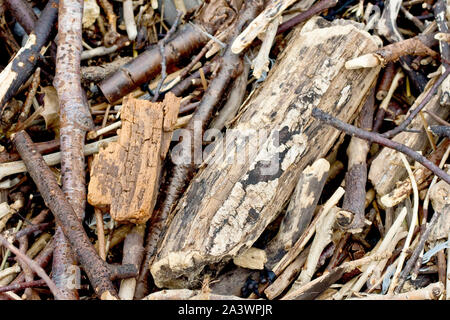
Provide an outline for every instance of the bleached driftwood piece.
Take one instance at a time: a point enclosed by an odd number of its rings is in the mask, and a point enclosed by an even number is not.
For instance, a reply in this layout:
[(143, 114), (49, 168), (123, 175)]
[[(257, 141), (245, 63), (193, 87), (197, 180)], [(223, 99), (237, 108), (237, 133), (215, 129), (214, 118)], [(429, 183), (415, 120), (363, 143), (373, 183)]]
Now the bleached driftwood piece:
[[(387, 148), (383, 148), (373, 161), (368, 176), (379, 196), (383, 196), (394, 189), (396, 182), (403, 180), (406, 176), (406, 169), (401, 164), (400, 156), (398, 152)], [(408, 132), (402, 132), (396, 135), (393, 140), (403, 144), (415, 150), (427, 150), (429, 143), (425, 130), (420, 131), (422, 132), (412, 134)], [(450, 109), (446, 107), (442, 107), (439, 102), (439, 98), (440, 94), (435, 94), (427, 104), (424, 109), (432, 112), (445, 119), (449, 115)], [(409, 128), (422, 129), (423, 125), (421, 117), (416, 117), (409, 126)], [(411, 109), (415, 109), (429, 91), (425, 90), (416, 100)], [(435, 123), (435, 120), (427, 114), (423, 113), (428, 124)], [(437, 79), (432, 79), (427, 85), (429, 89)]]
[(269, 55), (273, 42), (275, 38), (278, 26), (281, 22), (282, 19), (280, 15), (273, 20), (273, 21), (269, 23), (268, 27), (265, 33), (263, 41), (259, 51), (256, 57), (252, 63), (253, 75), (255, 79), (260, 79), (264, 72), (269, 72)]
[[(191, 287), (198, 284), (198, 278), (205, 265), (216, 266), (232, 258), (252, 245), (268, 225), (279, 213), (292, 192), (303, 169), (312, 161), (325, 155), (340, 134), (337, 130), (322, 125), (311, 116), (312, 107), (316, 106), (347, 122), (351, 122), (358, 113), (363, 98), (380, 69), (357, 71), (345, 70), (344, 64), (350, 57), (375, 49), (378, 43), (367, 33), (351, 24), (334, 25), (321, 18), (313, 18), (304, 25), (304, 32), (294, 29), (291, 40), (264, 82), (250, 100), (234, 126), (234, 131), (242, 134), (240, 141), (233, 139), (220, 139), (205, 161), (207, 163), (196, 176), (174, 210), (174, 218), (159, 249), (151, 271), (157, 287)], [(258, 130), (258, 139), (249, 137), (248, 129)], [(222, 158), (223, 150), (233, 150), (237, 144), (238, 152), (225, 152), (227, 158)], [(314, 56), (314, 61), (308, 58)]]
[(233, 260), (234, 264), (243, 268), (255, 270), (263, 270), (265, 264), (267, 260), (267, 256), (264, 250), (252, 247), (237, 256)]
[(313, 275), (315, 271), (321, 254), (324, 249), (331, 241), (333, 230), (333, 228), (339, 208), (335, 206), (324, 216), (321, 217), (316, 228), (316, 233), (313, 241), (311, 245), (311, 249), (306, 262), (298, 278), (294, 283), (288, 293), (294, 291), (307, 283), (311, 280)]
[(302, 173), (298, 181), (294, 192), (280, 226), (278, 233), (268, 244), (266, 250), (268, 257), (268, 267), (271, 268), (280, 260), (299, 238), (303, 233), (311, 222), (313, 214), (318, 202), (327, 178), (330, 165), (327, 160), (322, 158), (315, 161), (312, 165), (305, 168)]
[(136, 99), (129, 96), (125, 98), (121, 111), (122, 126), (118, 134), (119, 138), (117, 142), (110, 143), (106, 148), (102, 149), (94, 159), (91, 172), (91, 178), (88, 188), (88, 200), (91, 205), (98, 207), (110, 206), (110, 214), (113, 219), (121, 222), (126, 221), (136, 223), (144, 223), (149, 219), (156, 200), (156, 194), (159, 187), (159, 179), (162, 163), (167, 153), (172, 135), (172, 131), (176, 121), (181, 99), (169, 93), (161, 103), (153, 103), (149, 101)]
[(259, 14), (233, 42), (232, 45), (232, 52), (236, 54), (240, 53), (243, 50), (261, 33), (267, 28), (268, 24), (283, 13), (283, 11), (298, 0), (274, 0), (265, 8), (263, 12)]

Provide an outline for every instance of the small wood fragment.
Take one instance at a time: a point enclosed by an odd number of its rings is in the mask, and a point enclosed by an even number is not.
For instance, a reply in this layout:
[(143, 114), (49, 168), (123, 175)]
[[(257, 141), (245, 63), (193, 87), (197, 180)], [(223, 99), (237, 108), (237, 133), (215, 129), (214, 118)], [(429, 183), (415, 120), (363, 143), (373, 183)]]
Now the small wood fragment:
[(100, 207), (111, 206), (110, 214), (113, 219), (120, 222), (144, 223), (150, 218), (156, 199), (156, 194), (159, 187), (159, 178), (162, 164), (168, 149), (178, 112), (181, 99), (170, 93), (165, 96), (164, 103), (153, 103), (149, 101), (136, 99), (129, 96), (125, 98), (121, 111), (122, 127), (119, 131), (119, 137), (117, 142), (110, 143), (107, 147), (101, 150), (92, 163), (91, 178), (88, 188), (88, 201), (91, 205)]

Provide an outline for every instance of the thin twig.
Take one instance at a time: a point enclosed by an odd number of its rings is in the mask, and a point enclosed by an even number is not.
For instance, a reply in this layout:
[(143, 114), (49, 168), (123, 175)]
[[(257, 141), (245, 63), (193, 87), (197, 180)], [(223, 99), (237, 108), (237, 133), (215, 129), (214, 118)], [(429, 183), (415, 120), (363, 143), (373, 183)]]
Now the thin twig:
[(387, 139), (383, 135), (373, 132), (366, 131), (341, 121), (342, 120), (337, 119), (317, 108), (314, 108), (312, 112), (312, 116), (346, 133), (381, 145), (405, 154), (420, 163), (443, 180), (450, 184), (450, 175), (438, 167), (433, 163), (415, 151), (404, 145), (395, 141)]
[(55, 298), (63, 301), (64, 297), (54, 283), (40, 266), (34, 261), (21, 252), (20, 250), (7, 241), (7, 239), (0, 235), (0, 242), (4, 247), (8, 248), (11, 252), (15, 254), (17, 258), (21, 260), (26, 264), (39, 276), (44, 280), (51, 291)]

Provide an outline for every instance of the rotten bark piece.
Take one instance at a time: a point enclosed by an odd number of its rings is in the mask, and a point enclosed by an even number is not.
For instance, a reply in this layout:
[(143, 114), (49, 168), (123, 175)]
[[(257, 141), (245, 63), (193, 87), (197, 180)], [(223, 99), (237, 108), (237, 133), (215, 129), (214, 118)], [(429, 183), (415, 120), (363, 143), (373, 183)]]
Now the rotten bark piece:
[(29, 34), (33, 31), (37, 18), (30, 4), (25, 0), (5, 0), (4, 2), (11, 13), (14, 17), (28, 34)]
[(16, 93), (24, 82), (25, 83), (34, 71), (37, 62), (40, 56), (40, 50), (48, 41), (50, 34), (54, 27), (58, 11), (58, 6), (59, 0), (49, 0), (34, 28), (26, 43), (17, 53), (0, 75), (0, 110), (2, 110), (5, 105)]
[(406, 55), (421, 56), (430, 56), (434, 58), (438, 57), (438, 53), (429, 48), (437, 44), (437, 40), (434, 38), (434, 34), (419, 34), (418, 36), (388, 45), (373, 52), (347, 61), (345, 65), (347, 69), (371, 68), (379, 65), (383, 66), (390, 62), (396, 62), (401, 57)]
[[(144, 240), (145, 228), (145, 224), (141, 224), (134, 227), (127, 236), (124, 243), (123, 250), (123, 254), (122, 265), (129, 264), (134, 265), (137, 270), (139, 270), (143, 257), (144, 251), (143, 244)], [(131, 277), (133, 278), (123, 279), (121, 282), (119, 293), (120, 300), (132, 300), (134, 296), (135, 292), (136, 282), (136, 277)]]
[[(100, 89), (108, 101), (111, 103), (131, 92), (158, 74), (161, 70), (161, 64), (162, 58), (160, 54), (159, 48), (156, 46), (141, 54), (136, 58), (122, 67), (116, 72), (107, 78), (98, 85)], [(165, 46), (165, 56), (167, 68), (176, 62), (185, 57), (189, 56), (207, 43), (210, 39), (203, 33), (198, 31), (196, 26), (189, 24), (185, 24), (174, 36), (172, 40)], [(205, 4), (195, 22), (195, 23), (204, 27), (209, 34), (214, 34), (217, 29), (223, 25), (229, 24), (236, 17), (230, 12), (235, 12), (223, 1), (212, 2)], [(223, 12), (228, 12), (224, 16)]]
[[(397, 185), (394, 190), (387, 194), (381, 197), (380, 201), (385, 208), (393, 207), (397, 205), (407, 197), (412, 191), (411, 179), (407, 178), (399, 183)], [(446, 139), (437, 147), (438, 148), (429, 155), (429, 160), (438, 165), (443, 156), (447, 149), (450, 145), (450, 139)], [(426, 182), (427, 179), (431, 176), (432, 172), (422, 166), (414, 170), (414, 177), (416, 181), (419, 186)]]
[[(54, 81), (54, 86), (57, 91), (60, 110), (60, 135), (62, 188), (70, 204), (80, 221), (84, 219), (85, 206), (86, 202), (84, 156), (83, 150), (86, 132), (93, 127), (93, 123), (86, 97), (81, 84), (80, 59), (82, 48), (82, 28), (83, 0), (61, 0), (59, 5), (58, 18), (58, 41), (57, 46), (56, 69)], [(69, 283), (71, 268), (76, 262), (71, 251), (69, 243), (65, 238), (62, 229), (57, 225), (55, 233), (55, 248), (53, 262), (53, 278), (58, 286), (71, 299), (77, 299), (76, 289)]]
[[(321, 125), (310, 116), (311, 109), (318, 105), (325, 110), (330, 111), (344, 119), (352, 120), (356, 115), (363, 97), (379, 70), (349, 71), (343, 68), (344, 61), (353, 55), (376, 48), (376, 42), (366, 33), (361, 31), (353, 25), (335, 26), (322, 19), (312, 19), (305, 26), (309, 31), (294, 30), (293, 36), (278, 64), (274, 66), (269, 76), (250, 101), (233, 129), (245, 133), (245, 129), (263, 130), (269, 136), (260, 137), (258, 142), (251, 139), (239, 142), (232, 139), (224, 144), (221, 138), (206, 160), (208, 166), (199, 172), (174, 211), (175, 217), (162, 244), (157, 259), (151, 269), (156, 285), (175, 287), (194, 285), (199, 274), (206, 265), (213, 265), (231, 258), (252, 245), (266, 227), (280, 211), (293, 190), (303, 169), (314, 159), (324, 156), (340, 134)], [(227, 152), (224, 160), (221, 151), (224, 146), (231, 151), (238, 146), (239, 162), (233, 161), (236, 152)], [(316, 56), (314, 63), (301, 57)], [(318, 23), (323, 28), (313, 29)]]
[(115, 299), (118, 297), (115, 289), (110, 279), (113, 275), (113, 269), (106, 264), (98, 255), (92, 244), (90, 242), (77, 215), (64, 194), (58, 185), (53, 173), (45, 163), (41, 155), (33, 148), (33, 143), (29, 137), (23, 130), (14, 135), (13, 142), (16, 148), (27, 166), (29, 173), (39, 190), (46, 204), (54, 215), (57, 222), (64, 233), (82, 266), (87, 274), (96, 294), (102, 299)]
[(113, 142), (99, 152), (92, 163), (91, 178), (88, 189), (88, 202), (92, 205), (98, 207), (110, 206), (111, 217), (118, 222), (144, 223), (150, 218), (156, 201), (156, 197), (159, 186), (159, 179), (162, 166), (165, 157), (172, 137), (172, 131), (177, 119), (181, 99), (169, 93), (163, 102), (153, 103), (149, 101), (136, 99), (129, 96), (125, 97), (121, 110), (122, 128), (118, 131), (119, 138), (117, 142)]
[(280, 228), (276, 236), (268, 244), (266, 250), (268, 254), (268, 261), (267, 266), (271, 269), (290, 249), (303, 233), (310, 223), (314, 212), (320, 197), (327, 178), (330, 167), (329, 162), (322, 158), (315, 161), (312, 165), (305, 168), (301, 174), (285, 214), (281, 223)]
[[(345, 193), (341, 211), (338, 212), (337, 217), (338, 224), (342, 229), (351, 233), (360, 233), (365, 224), (365, 219), (364, 215), (366, 195), (367, 171), (367, 157), (370, 147), (370, 142), (356, 137), (352, 137), (347, 149), (348, 163), (348, 169), (345, 178)], [(362, 108), (358, 121), (358, 125), (361, 129), (371, 131), (372, 127), (375, 108), (375, 85), (371, 90)]]
[[(397, 152), (388, 148), (384, 148), (374, 159), (370, 168), (368, 177), (380, 197), (392, 191), (395, 187), (396, 183), (406, 177), (406, 168), (397, 164), (401, 163), (400, 157)], [(400, 143), (414, 150), (423, 150), (425, 153), (429, 144), (426, 134), (424, 131), (412, 134), (408, 132), (399, 132), (391, 141)], [(450, 112), (449, 108), (441, 107), (439, 101), (439, 95), (434, 95), (425, 106), (423, 110), (429, 110), (441, 117), (446, 118)], [(423, 126), (421, 118), (415, 118), (411, 123), (410, 127), (419, 128)], [(428, 93), (424, 92), (417, 98), (413, 108), (421, 102)], [(425, 119), (430, 124), (435, 122), (428, 114), (424, 114)], [(431, 79), (429, 85), (431, 85), (435, 80)]]
[[(443, 0), (437, 0), (434, 9), (434, 14), (438, 29), (442, 33), (448, 33), (449, 31), (448, 25), (446, 19), (446, 14), (448, 3)], [(448, 106), (450, 105), (450, 78), (447, 78), (442, 84), (441, 98), (440, 101), (441, 105)], [(439, 47), (441, 54), (441, 61), (450, 61), (450, 47), (448, 42), (440, 40), (439, 43)], [(442, 64), (443, 72), (450, 67), (446, 64)]]

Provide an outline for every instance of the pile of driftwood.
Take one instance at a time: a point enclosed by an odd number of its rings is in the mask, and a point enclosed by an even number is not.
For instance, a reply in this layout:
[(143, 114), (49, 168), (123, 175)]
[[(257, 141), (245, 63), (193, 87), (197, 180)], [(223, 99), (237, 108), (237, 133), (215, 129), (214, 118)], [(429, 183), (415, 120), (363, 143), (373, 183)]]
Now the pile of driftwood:
[(0, 299), (285, 299), (450, 299), (450, 167), (446, 164), (450, 153), (450, 38), (449, 33), (450, 5), (444, 0), (348, 0), (215, 0), (150, 0), (1, 0), (0, 5), (0, 109)]

